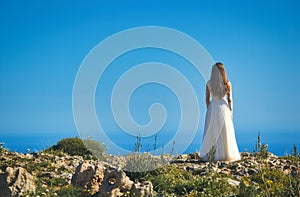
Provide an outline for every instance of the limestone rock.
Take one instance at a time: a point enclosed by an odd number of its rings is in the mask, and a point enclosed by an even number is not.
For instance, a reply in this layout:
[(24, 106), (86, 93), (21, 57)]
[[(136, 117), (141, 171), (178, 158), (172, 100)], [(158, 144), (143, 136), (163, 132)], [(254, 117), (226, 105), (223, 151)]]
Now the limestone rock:
[(189, 157), (189, 155), (187, 154), (181, 154), (183, 155), (179, 155), (175, 160), (174, 163), (183, 163), (188, 161)]
[(152, 183), (150, 181), (146, 181), (142, 183), (137, 183), (133, 184), (132, 188), (131, 189), (130, 194), (131, 196), (148, 197), (154, 196), (154, 192)]
[(229, 178), (226, 178), (226, 179), (230, 185), (233, 185), (237, 187), (239, 186), (240, 182)]
[(21, 167), (14, 168), (10, 167), (7, 167), (5, 172), (1, 174), (0, 175), (0, 188), (1, 188), (0, 192), (0, 196), (19, 196), (23, 193), (27, 191), (30, 192), (34, 192), (36, 188), (35, 184), (34, 177), (23, 168)]
[(99, 190), (104, 177), (105, 167), (101, 163), (93, 161), (84, 161), (83, 163), (79, 164), (72, 178), (71, 182), (74, 186), (83, 188), (86, 190), (90, 190), (90, 193), (93, 194), (97, 193)]
[(124, 171), (115, 169), (113, 168), (109, 168), (111, 169), (107, 169), (105, 173), (104, 179), (100, 187), (100, 190), (97, 196), (104, 197), (112, 197), (124, 195), (125, 193), (129, 193), (132, 187), (133, 183), (126, 175)]

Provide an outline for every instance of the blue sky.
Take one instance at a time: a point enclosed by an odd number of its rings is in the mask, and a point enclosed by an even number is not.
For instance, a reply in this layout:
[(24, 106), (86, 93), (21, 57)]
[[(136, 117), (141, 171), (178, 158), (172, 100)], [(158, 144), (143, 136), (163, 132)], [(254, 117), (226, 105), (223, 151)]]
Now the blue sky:
[[(17, 136), (21, 134), (35, 134), (56, 136), (58, 140), (62, 137), (77, 135), (72, 113), (72, 90), (77, 71), (81, 63), (90, 50), (106, 37), (126, 29), (141, 26), (162, 26), (176, 29), (190, 35), (203, 45), (215, 60), (224, 63), (229, 77), (233, 85), (235, 127), (237, 132), (278, 131), (300, 131), (300, 105), (296, 104), (300, 99), (300, 70), (299, 66), (300, 58), (300, 16), (299, 11), (300, 5), (299, 1), (162, 1), (32, 1), (0, 1), (0, 8), (0, 136)], [(151, 60), (168, 59), (168, 54), (164, 55), (154, 51), (150, 58), (145, 50), (143, 54), (138, 54), (147, 61)], [(200, 107), (204, 107), (204, 85), (200, 85), (196, 89), (202, 103)], [(137, 102), (147, 98), (149, 103), (153, 99), (142, 91), (139, 96), (133, 97)], [(166, 91), (164, 98), (172, 97), (172, 93)], [(114, 75), (114, 70), (107, 73), (108, 78)], [(96, 104), (100, 111), (102, 102)], [(196, 135), (201, 138), (202, 130)], [(197, 84), (197, 77), (191, 77)], [(193, 72), (188, 69), (184, 72)], [(159, 91), (164, 91), (158, 86)]]

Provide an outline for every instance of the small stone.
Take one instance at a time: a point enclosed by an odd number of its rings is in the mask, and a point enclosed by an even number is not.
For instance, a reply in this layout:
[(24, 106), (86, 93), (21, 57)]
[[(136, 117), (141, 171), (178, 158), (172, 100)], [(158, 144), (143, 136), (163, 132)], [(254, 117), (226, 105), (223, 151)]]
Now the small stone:
[(222, 169), (220, 173), (223, 174), (230, 175), (231, 174), (231, 170), (226, 168)]
[(236, 186), (237, 188), (239, 186), (240, 182), (232, 179), (230, 178), (226, 178), (229, 184), (232, 185)]
[(259, 172), (257, 170), (253, 168), (249, 168), (247, 171), (249, 175), (257, 174)]
[(248, 152), (244, 152), (240, 153), (241, 157), (249, 157), (251, 154)]
[(143, 197), (154, 196), (154, 192), (152, 183), (150, 181), (146, 181), (142, 183), (137, 183), (133, 184), (133, 185), (130, 191), (130, 196), (136, 196)]

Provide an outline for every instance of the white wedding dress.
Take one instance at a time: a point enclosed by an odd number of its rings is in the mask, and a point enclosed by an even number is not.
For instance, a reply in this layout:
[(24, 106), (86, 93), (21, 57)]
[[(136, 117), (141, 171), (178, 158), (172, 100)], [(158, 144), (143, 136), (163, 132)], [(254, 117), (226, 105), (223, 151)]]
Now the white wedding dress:
[(213, 159), (216, 160), (222, 160), (231, 161), (240, 160), (240, 155), (236, 141), (233, 122), (231, 112), (228, 105), (227, 96), (224, 91), (220, 92), (216, 92), (216, 89), (213, 89), (211, 81), (208, 81), (207, 86), (210, 92), (212, 99), (208, 107), (206, 115), (204, 132), (203, 139), (200, 151), (200, 155), (204, 161), (208, 159), (208, 154), (213, 147), (215, 148), (215, 153)]

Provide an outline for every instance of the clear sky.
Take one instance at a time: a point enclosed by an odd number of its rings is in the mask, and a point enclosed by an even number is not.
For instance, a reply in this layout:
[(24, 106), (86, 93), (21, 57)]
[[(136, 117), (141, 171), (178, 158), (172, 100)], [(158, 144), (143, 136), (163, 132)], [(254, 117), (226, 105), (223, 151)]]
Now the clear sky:
[[(298, 103), (300, 99), (300, 64), (300, 26), (299, 1), (237, 1), (105, 1), (7, 1), (1, 0), (0, 5), (0, 135), (11, 135), (45, 133), (60, 137), (73, 136), (77, 135), (72, 113), (72, 93), (74, 80), (81, 63), (90, 50), (106, 37), (126, 29), (141, 26), (162, 26), (176, 29), (190, 35), (203, 45), (215, 60), (223, 62), (227, 70), (227, 74), (233, 85), (234, 107), (234, 121), (237, 132), (253, 132), (269, 130), (276, 131), (288, 130), (300, 132), (300, 107)], [(148, 57), (145, 50), (139, 57), (143, 57), (147, 61), (154, 59), (158, 62), (160, 57), (168, 59), (168, 54), (160, 56), (157, 51), (151, 52), (154, 56)], [(203, 107), (205, 89), (200, 85), (196, 90)], [(150, 96), (145, 96), (146, 91), (140, 93), (147, 102), (152, 101)], [(173, 96), (167, 90), (163, 97)], [(139, 96), (135, 96), (132, 101), (139, 101)], [(114, 76), (114, 71), (108, 72), (108, 76)], [(96, 103), (99, 109), (104, 104)]]

